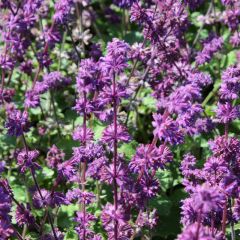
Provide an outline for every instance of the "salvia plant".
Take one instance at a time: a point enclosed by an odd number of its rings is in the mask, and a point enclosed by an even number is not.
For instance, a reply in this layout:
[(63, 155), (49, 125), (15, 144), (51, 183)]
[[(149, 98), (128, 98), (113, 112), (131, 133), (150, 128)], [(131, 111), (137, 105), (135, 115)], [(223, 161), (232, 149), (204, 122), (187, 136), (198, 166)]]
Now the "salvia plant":
[(192, 240), (240, 240), (240, 99), (240, 0), (27, 0), (0, 0), (0, 76), (1, 80), (0, 95), (0, 240), (12, 239), (29, 240), (105, 240), (163, 239)]

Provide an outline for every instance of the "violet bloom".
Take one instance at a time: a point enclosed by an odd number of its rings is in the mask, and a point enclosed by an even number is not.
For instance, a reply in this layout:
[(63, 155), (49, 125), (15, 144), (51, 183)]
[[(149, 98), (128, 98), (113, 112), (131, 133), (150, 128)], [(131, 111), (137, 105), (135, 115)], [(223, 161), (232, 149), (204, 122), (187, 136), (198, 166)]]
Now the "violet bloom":
[(27, 60), (23, 62), (22, 62), (20, 66), (20, 70), (25, 73), (29, 75), (30, 76), (32, 72), (33, 67), (32, 62), (31, 60)]
[(91, 177), (94, 179), (95, 179), (99, 180), (101, 177), (101, 170), (107, 163), (107, 158), (105, 156), (101, 156), (103, 157), (97, 158), (92, 162), (88, 164), (88, 167), (86, 172), (86, 176)]
[(27, 108), (35, 108), (39, 106), (40, 106), (40, 96), (37, 94), (38, 93), (32, 90), (30, 90), (26, 92), (25, 97), (24, 106)]
[(90, 228), (93, 222), (95, 222), (97, 220), (95, 216), (89, 213), (85, 213), (78, 211), (75, 220), (78, 224), (76, 228), (75, 229), (77, 232), (81, 240), (85, 234), (86, 239), (92, 239), (93, 235), (94, 237), (94, 232)]
[(237, 30), (230, 38), (230, 42), (233, 46), (234, 47), (239, 47), (240, 45), (240, 34)]
[(28, 114), (26, 111), (22, 112), (14, 107), (12, 108), (8, 108), (7, 111), (7, 120), (5, 126), (8, 130), (8, 134), (12, 136), (16, 136), (17, 137), (22, 135), (23, 133), (28, 131)]
[(226, 102), (225, 104), (218, 103), (217, 110), (216, 109), (217, 116), (216, 116), (220, 123), (224, 123), (222, 124), (228, 123), (240, 117), (240, 111), (239, 106), (235, 106), (235, 108), (230, 102)]
[(135, 2), (137, 1), (135, 0), (113, 0), (114, 4), (115, 4), (120, 7), (123, 8), (127, 8), (131, 7), (131, 5)]
[[(211, 232), (207, 227), (205, 227), (201, 224), (199, 228), (199, 224), (195, 223), (194, 224), (187, 226), (180, 235), (179, 234), (177, 240), (191, 240), (195, 239), (202, 240), (224, 240), (225, 238), (223, 234), (218, 232), (213, 236)], [(214, 231), (215, 233), (215, 228)]]
[(44, 83), (48, 86), (49, 89), (52, 89), (60, 87), (67, 85), (71, 82), (71, 80), (63, 76), (60, 72), (56, 71), (49, 73), (44, 75), (43, 78)]
[(66, 195), (66, 199), (70, 202), (78, 201), (76, 202), (80, 203), (89, 204), (93, 202), (95, 199), (95, 195), (93, 193), (80, 190), (79, 188), (74, 188), (76, 189), (70, 190), (68, 191)]
[(183, 159), (181, 163), (181, 165), (180, 170), (181, 170), (183, 175), (186, 177), (192, 176), (191, 175), (196, 168), (195, 165), (196, 165), (196, 161), (197, 161), (195, 157), (194, 156), (190, 154), (186, 154)]
[(214, 36), (212, 36), (205, 40), (202, 51), (197, 54), (196, 59), (196, 63), (199, 65), (203, 64), (210, 61), (214, 54), (219, 51), (222, 47), (223, 43), (223, 39), (220, 37)]
[(89, 128), (86, 128), (85, 131), (85, 136), (84, 133), (84, 128), (81, 126), (77, 126), (72, 135), (73, 136), (73, 140), (76, 140), (80, 142), (81, 143), (85, 142), (89, 142), (89, 141), (93, 140), (93, 135), (94, 135), (93, 131)]
[(6, 240), (11, 238), (10, 237), (14, 235), (14, 231), (12, 227), (12, 224), (10, 222), (3, 220), (5, 219), (0, 219), (0, 235), (2, 240)]
[(194, 207), (195, 209), (201, 213), (208, 213), (212, 211), (216, 210), (220, 207), (221, 209), (222, 203), (223, 198), (224, 200), (224, 196), (217, 188), (213, 187), (208, 186), (210, 185), (205, 184), (201, 186), (198, 186), (192, 196)]
[[(49, 234), (44, 234), (41, 238), (40, 240), (55, 240), (54, 233), (52, 232)], [(58, 228), (54, 228), (56, 235), (58, 240), (64, 240), (64, 235)]]
[(40, 153), (36, 150), (28, 151), (27, 152), (24, 148), (17, 156), (17, 162), (21, 169), (21, 171), (22, 173), (29, 169), (33, 170), (41, 168), (39, 164), (34, 161), (38, 158), (39, 154)]
[(107, 48), (107, 54), (106, 56), (101, 58), (101, 66), (105, 73), (107, 73), (109, 72), (113, 74), (119, 74), (124, 71), (127, 66), (128, 66), (127, 62), (128, 58), (127, 59), (127, 54), (130, 50), (130, 48), (128, 44), (123, 41), (118, 40), (118, 39), (115, 38), (111, 41), (113, 42), (108, 43)]
[(125, 213), (124, 208), (121, 206), (119, 206), (117, 210), (115, 208), (113, 204), (107, 203), (104, 208), (102, 212), (101, 219), (103, 223), (103, 226), (106, 227), (109, 225), (113, 224), (115, 221), (119, 223), (117, 224), (124, 224), (129, 220), (129, 216)]
[(44, 41), (46, 44), (47, 42), (49, 46), (54, 46), (55, 44), (60, 42), (61, 40), (61, 35), (59, 31), (55, 28), (48, 28), (44, 29), (43, 35)]
[(130, 169), (135, 173), (137, 173), (142, 170), (146, 171), (147, 173), (150, 169), (155, 170), (159, 168), (163, 169), (165, 167), (166, 163), (171, 162), (173, 157), (172, 154), (167, 146), (161, 145), (158, 149), (157, 147), (153, 147), (150, 145), (140, 145), (137, 149), (135, 155), (129, 165)]
[(182, 143), (184, 140), (184, 138), (182, 132), (180, 131), (178, 123), (168, 116), (166, 117), (156, 113), (154, 114), (153, 115), (154, 120), (152, 123), (154, 128), (154, 136), (159, 138), (159, 139), (167, 142), (171, 144), (172, 145), (174, 145)]
[(104, 87), (99, 95), (98, 104), (103, 105), (103, 106), (109, 104), (110, 104), (115, 101), (117, 105), (118, 104), (121, 102), (121, 99), (125, 99), (129, 97), (130, 95), (130, 91), (124, 86), (119, 83), (118, 84), (116, 87), (115, 93), (113, 93), (112, 89), (110, 86), (106, 86)]
[(70, 11), (74, 1), (72, 0), (57, 0), (54, 6), (55, 11), (54, 18), (57, 22), (62, 23), (64, 23), (67, 19), (69, 17)]
[(78, 74), (77, 77), (77, 89), (79, 93), (85, 92), (87, 93), (92, 92), (98, 88), (101, 83), (100, 82), (100, 73), (99, 64), (94, 61), (92, 60), (94, 59), (85, 59), (81, 61)]
[(229, 171), (227, 163), (224, 159), (217, 157), (211, 157), (209, 158), (208, 158), (204, 165), (202, 173), (206, 181), (213, 185), (218, 184)]
[(92, 101), (88, 100), (85, 102), (83, 97), (79, 97), (76, 101), (76, 103), (75, 107), (72, 108), (81, 116), (85, 114), (84, 113), (88, 115), (92, 113), (95, 109), (94, 103)]
[(140, 185), (140, 189), (138, 190), (141, 190), (143, 194), (146, 198), (151, 198), (156, 196), (159, 191), (160, 186), (158, 181), (157, 179), (153, 177), (148, 175), (144, 175), (141, 179), (139, 185)]
[(3, 88), (5, 89), (0, 89), (0, 105), (4, 103), (4, 102), (8, 103), (12, 102), (12, 99), (15, 94), (15, 90), (13, 89), (9, 89)]
[(129, 178), (126, 168), (124, 168), (120, 163), (120, 165), (116, 167), (116, 176), (114, 173), (114, 165), (112, 164), (108, 165), (110, 166), (106, 166), (102, 167), (101, 171), (100, 180), (109, 184), (109, 185), (113, 184), (114, 180), (115, 180), (117, 185), (120, 186), (121, 186), (127, 183)]
[(227, 6), (230, 5), (230, 6), (234, 4), (235, 2), (236, 4), (236, 0), (221, 0), (222, 4)]
[(9, 239), (14, 233), (14, 231), (12, 227), (10, 213), (12, 205), (12, 201), (10, 196), (11, 192), (11, 189), (7, 189), (9, 188), (8, 182), (5, 180), (1, 180), (0, 185), (0, 228), (0, 235), (2, 240)]
[(123, 126), (118, 124), (117, 127), (117, 132), (115, 137), (114, 127), (113, 123), (106, 128), (104, 129), (103, 134), (101, 139), (102, 141), (103, 142), (109, 145), (113, 145), (114, 141), (123, 142), (129, 142), (131, 139), (130, 135), (128, 134), (127, 129)]
[(74, 147), (73, 150), (73, 159), (76, 163), (83, 162), (91, 162), (95, 159), (101, 157), (103, 154), (103, 148), (101, 145), (92, 143), (91, 142), (84, 145), (83, 145), (79, 147)]
[(58, 149), (56, 145), (53, 145), (49, 150), (47, 154), (46, 161), (47, 161), (47, 165), (51, 168), (55, 169), (58, 165), (59, 164), (63, 162), (64, 160), (65, 154), (62, 150)]
[(138, 217), (136, 222), (137, 226), (142, 227), (140, 228), (144, 227), (147, 227), (151, 229), (153, 229), (157, 224), (158, 217), (157, 216), (157, 210), (155, 209), (149, 212), (140, 212), (139, 216)]
[(223, 72), (222, 77), (222, 82), (221, 87), (219, 91), (221, 98), (225, 100), (230, 100), (237, 99), (239, 95), (240, 89), (240, 70), (238, 67), (234, 66), (230, 66)]
[(187, 198), (181, 201), (182, 204), (181, 207), (181, 223), (185, 225), (186, 226), (191, 224), (197, 221), (198, 215), (198, 210), (194, 207), (194, 203), (192, 198)]
[(187, 79), (190, 83), (195, 84), (198, 86), (203, 87), (211, 84), (212, 82), (211, 76), (208, 74), (200, 72), (196, 72), (192, 73), (189, 73)]
[(17, 206), (16, 213), (15, 212), (16, 216), (15, 214), (16, 221), (19, 226), (23, 226), (25, 224), (31, 225), (32, 224), (36, 221), (35, 220), (31, 213), (29, 209), (25, 208), (23, 204), (19, 205), (21, 206)]
[(69, 159), (71, 160), (68, 160), (62, 163), (58, 164), (57, 168), (59, 177), (63, 179), (71, 180), (75, 175), (76, 177), (77, 172), (76, 163), (73, 159)]

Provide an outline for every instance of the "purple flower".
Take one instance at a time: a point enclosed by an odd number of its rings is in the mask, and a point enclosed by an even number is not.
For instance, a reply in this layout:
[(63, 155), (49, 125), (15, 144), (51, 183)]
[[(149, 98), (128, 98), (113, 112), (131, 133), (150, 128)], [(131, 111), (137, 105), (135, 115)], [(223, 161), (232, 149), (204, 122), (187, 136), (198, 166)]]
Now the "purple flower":
[(55, 11), (54, 18), (57, 22), (64, 23), (67, 19), (70, 13), (70, 11), (74, 1), (72, 0), (57, 0), (54, 6)]
[(41, 168), (39, 164), (34, 161), (38, 158), (39, 154), (40, 153), (36, 150), (28, 151), (24, 149), (17, 155), (17, 162), (21, 169), (21, 171), (22, 173), (26, 171), (26, 169), (29, 169), (33, 170)]
[(10, 222), (3, 220), (5, 219), (0, 219), (0, 235), (2, 240), (6, 240), (10, 238), (10, 237), (14, 235), (14, 231)]
[(136, 22), (140, 24), (147, 22), (149, 22), (151, 18), (150, 18), (148, 13), (147, 13), (146, 9), (140, 6), (138, 2), (135, 3), (134, 2), (131, 8), (131, 15), (130, 13), (131, 17), (130, 19), (132, 22)]
[(92, 92), (98, 88), (100, 87), (101, 83), (99, 64), (94, 61), (92, 60), (94, 59), (85, 59), (81, 61), (78, 74), (77, 77), (77, 89), (79, 93), (85, 92), (87, 93)]
[(27, 108), (35, 108), (39, 106), (40, 104), (40, 96), (37, 94), (38, 93), (32, 90), (28, 90), (30, 91), (27, 91), (25, 95), (25, 99), (24, 106)]
[(17, 137), (22, 135), (23, 133), (28, 131), (28, 114), (26, 111), (22, 112), (14, 107), (8, 107), (7, 112), (7, 120), (5, 126), (8, 130), (8, 134), (12, 136), (16, 136)]
[(92, 238), (94, 234), (93, 230), (90, 229), (91, 223), (97, 220), (95, 216), (89, 213), (85, 213), (78, 211), (75, 220), (78, 224), (76, 228), (75, 228), (81, 240), (85, 234), (86, 239), (92, 239)]
[(95, 198), (95, 195), (93, 193), (84, 191), (84, 192), (77, 188), (76, 188), (72, 190), (69, 190), (66, 195), (66, 199), (70, 202), (76, 201), (77, 199), (78, 203), (80, 203), (89, 204), (93, 202)]
[(153, 177), (149, 175), (144, 175), (141, 179), (139, 184), (140, 186), (140, 188), (143, 194), (146, 198), (151, 198), (156, 196), (159, 191), (159, 187), (160, 188), (158, 180)]
[(88, 164), (88, 168), (86, 172), (86, 175), (89, 177), (93, 177), (91, 178), (98, 179), (98, 181), (101, 177), (101, 168), (105, 166), (107, 163), (107, 158), (104, 156), (96, 159), (92, 162)]
[(45, 189), (40, 189), (41, 193), (40, 195), (39, 191), (35, 191), (34, 195), (33, 196), (33, 204), (35, 208), (40, 209), (45, 206), (49, 206), (53, 208), (57, 206), (65, 205), (69, 203), (66, 198), (64, 194), (59, 192), (51, 192)]
[(182, 132), (180, 131), (178, 123), (168, 116), (167, 117), (163, 115), (157, 114), (156, 113), (152, 115), (154, 120), (152, 124), (155, 129), (154, 130), (154, 136), (156, 136), (161, 140), (163, 140), (173, 145), (179, 144), (183, 142), (184, 140)]
[(64, 160), (65, 155), (63, 151), (59, 149), (58, 149), (56, 145), (52, 145), (52, 146), (49, 150), (47, 154), (46, 161), (47, 161), (47, 165), (51, 168), (55, 169), (58, 165), (59, 164), (63, 162)]
[(67, 85), (71, 82), (71, 80), (67, 78), (63, 77), (63, 76), (60, 72), (56, 71), (49, 73), (44, 75), (43, 78), (44, 83), (48, 86), (49, 89), (53, 89)]
[[(213, 234), (216, 236), (212, 236), (211, 230), (210, 232), (207, 227), (204, 227), (201, 223), (200, 227), (197, 223), (194, 223), (194, 224), (187, 226), (180, 235), (179, 234), (177, 240), (191, 240), (195, 239), (202, 240), (223, 240), (225, 239), (223, 235), (221, 233), (217, 232), (217, 234)], [(215, 228), (214, 231), (215, 233)]]
[(200, 186), (198, 186), (192, 196), (193, 201), (193, 205), (197, 212), (208, 213), (217, 209), (222, 206), (222, 201), (224, 198), (223, 194), (216, 188), (210, 186), (206, 184)]
[(129, 178), (126, 168), (124, 168), (120, 163), (120, 165), (116, 167), (116, 176), (114, 170), (114, 165), (112, 164), (108, 165), (110, 166), (105, 166), (101, 168), (100, 180), (109, 184), (113, 184), (114, 180), (115, 180), (117, 185), (120, 186), (121, 186), (127, 183)]
[(48, 43), (48, 45), (53, 46), (57, 43), (59, 43), (61, 40), (61, 36), (59, 31), (55, 28), (48, 28), (44, 29), (43, 35), (44, 41), (46, 43)]
[(197, 54), (196, 59), (196, 63), (199, 65), (203, 64), (210, 61), (214, 54), (219, 51), (222, 47), (223, 43), (223, 39), (220, 37), (214, 36), (210, 36), (209, 38), (205, 40), (202, 51)]
[(88, 100), (85, 103), (84, 98), (81, 97), (76, 100), (76, 104), (74, 108), (73, 109), (77, 111), (77, 113), (81, 115), (81, 116), (85, 114), (84, 113), (88, 115), (92, 113), (95, 109), (95, 107), (92, 101)]
[(155, 170), (159, 168), (163, 169), (167, 163), (172, 161), (172, 154), (168, 148), (167, 146), (161, 145), (158, 149), (157, 147), (153, 147), (150, 145), (140, 145), (137, 149), (135, 155), (129, 165), (130, 169), (135, 173), (137, 173), (142, 170), (146, 171), (147, 173), (150, 169)]
[(5, 89), (0, 89), (0, 105), (4, 103), (5, 102), (9, 103), (11, 102), (13, 97), (15, 94), (15, 90), (13, 89), (9, 89), (3, 88)]
[(235, 119), (239, 118), (240, 114), (240, 111), (239, 106), (235, 106), (235, 108), (231, 103), (227, 102), (224, 104), (218, 103), (218, 107), (216, 111), (217, 115), (218, 116), (216, 116), (219, 121), (220, 122), (226, 124), (224, 123), (228, 123), (234, 120)]
[(31, 75), (33, 67), (32, 65), (32, 61), (31, 60), (27, 60), (23, 62), (22, 62), (20, 66), (20, 70), (25, 73), (29, 75)]
[(112, 124), (110, 125), (104, 129), (103, 133), (102, 138), (101, 140), (105, 143), (109, 145), (113, 145), (114, 141), (125, 142), (129, 142), (131, 139), (130, 135), (128, 134), (127, 129), (123, 126), (118, 124), (116, 133), (115, 135), (114, 129), (114, 125)]
[(77, 126), (77, 127), (74, 131), (72, 137), (73, 135), (73, 140), (77, 140), (81, 142), (81, 143), (85, 142), (89, 142), (89, 141), (93, 140), (93, 136), (94, 134), (92, 130), (88, 128), (86, 128), (85, 134), (84, 132), (84, 128), (79, 126)]
[(157, 210), (155, 209), (149, 212), (143, 212), (141, 211), (137, 219), (136, 223), (139, 227), (143, 228), (141, 227), (149, 227), (150, 229), (154, 228), (157, 224), (158, 217), (157, 216)]
[(228, 5), (232, 5), (237, 1), (235, 0), (221, 0), (222, 4), (227, 6)]
[(182, 160), (180, 169), (181, 170), (183, 175), (186, 177), (188, 177), (192, 175), (193, 171), (194, 170), (196, 169), (195, 164), (196, 166), (196, 161), (197, 161), (195, 157), (194, 156), (190, 154), (186, 154), (185, 156), (184, 154), (183, 162)]
[(8, 189), (9, 187), (8, 182), (5, 180), (1, 180), (0, 185), (0, 219), (6, 220), (6, 221), (10, 220), (10, 216), (9, 214), (11, 210), (12, 202), (10, 195), (12, 193), (10, 189)]
[(64, 179), (67, 178), (65, 179), (70, 180), (75, 176), (76, 176), (77, 171), (76, 167), (76, 163), (75, 160), (71, 159), (62, 163), (58, 164), (57, 168), (59, 176), (59, 177)]
[(127, 55), (128, 51), (130, 51), (130, 48), (128, 44), (123, 41), (118, 40), (118, 39), (115, 38), (111, 41), (113, 42), (108, 43), (107, 48), (107, 54), (106, 56), (101, 58), (101, 66), (105, 73), (107, 73), (109, 72), (113, 74), (119, 74), (124, 71), (127, 66), (128, 66), (127, 61), (128, 60)]
[(211, 84), (212, 82), (211, 76), (208, 74), (200, 72), (196, 72), (194, 73), (190, 73), (188, 76), (188, 81), (192, 84), (197, 84), (197, 86), (203, 87)]
[(240, 70), (239, 68), (234, 66), (230, 66), (223, 72), (222, 77), (222, 82), (221, 87), (219, 91), (221, 98), (225, 100), (230, 100), (237, 99), (239, 95), (240, 89)]
[(113, 3), (122, 8), (128, 8), (137, 0), (114, 0)]
[(15, 212), (16, 216), (15, 214), (16, 221), (19, 226), (23, 226), (25, 224), (31, 225), (32, 224), (36, 221), (35, 220), (31, 213), (29, 209), (25, 208), (23, 204), (22, 204), (18, 206), (17, 205), (16, 214)]
[(88, 144), (78, 147), (74, 147), (73, 150), (73, 158), (76, 163), (83, 162), (92, 162), (94, 159), (99, 158), (103, 155), (103, 148), (101, 145), (92, 143), (88, 143)]
[(113, 204), (107, 203), (104, 208), (102, 212), (101, 219), (105, 228), (109, 225), (110, 225), (116, 221), (119, 225), (124, 224), (129, 220), (129, 216), (125, 213), (124, 209), (122, 206), (118, 206), (118, 207), (116, 210)]
[(126, 89), (126, 87), (120, 84), (119, 83), (116, 87), (115, 94), (113, 91), (111, 87), (109, 86), (105, 86), (99, 95), (98, 104), (103, 106), (109, 104), (113, 103), (115, 100), (116, 104), (119, 104), (121, 101), (121, 99), (125, 99), (129, 97), (130, 95), (130, 91)]
[(238, 31), (234, 31), (236, 32), (230, 37), (230, 42), (233, 46), (234, 47), (239, 47), (240, 45), (240, 33)]
[(227, 163), (224, 160), (224, 159), (217, 157), (212, 157), (208, 158), (204, 165), (203, 170), (203, 175), (206, 180), (211, 184), (213, 185), (218, 184), (229, 171)]

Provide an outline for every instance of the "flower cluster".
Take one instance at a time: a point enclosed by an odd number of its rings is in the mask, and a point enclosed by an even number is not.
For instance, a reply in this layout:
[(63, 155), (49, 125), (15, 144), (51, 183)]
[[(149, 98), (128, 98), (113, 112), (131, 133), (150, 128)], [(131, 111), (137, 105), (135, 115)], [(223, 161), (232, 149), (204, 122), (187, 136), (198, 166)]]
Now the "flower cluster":
[[(52, 2), (47, 0), (2, 0), (0, 4), (0, 31), (1, 35), (0, 64), (1, 77), (0, 96), (1, 135), (0, 140), (0, 239), (43, 239), (119, 240), (163, 238), (168, 239), (175, 237), (180, 240), (214, 240), (237, 239), (237, 225), (240, 220), (240, 141), (238, 137), (240, 110), (239, 100), (240, 90), (240, 55), (238, 49), (240, 45), (240, 3), (236, 0), (209, 1), (199, 0), (170, 0), (115, 0), (111, 1), (93, 0), (56, 0)], [(169, 233), (165, 227), (165, 223), (173, 221), (177, 227)]]

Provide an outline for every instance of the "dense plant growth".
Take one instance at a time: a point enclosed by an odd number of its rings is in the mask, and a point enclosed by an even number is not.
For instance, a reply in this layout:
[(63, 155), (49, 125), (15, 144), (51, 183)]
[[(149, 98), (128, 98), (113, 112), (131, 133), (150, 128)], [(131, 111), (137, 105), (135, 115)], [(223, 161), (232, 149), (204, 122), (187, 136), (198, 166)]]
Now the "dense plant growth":
[(68, 239), (93, 240), (110, 239), (117, 240), (150, 239), (209, 240), (240, 239), (240, 141), (239, 137), (240, 119), (240, 50), (240, 0), (234, 0), (24, 0), (0, 0), (0, 11), (1, 46), (0, 55), (1, 82), (0, 93), (0, 155), (0, 240), (11, 239), (26, 239), (55, 240)]

